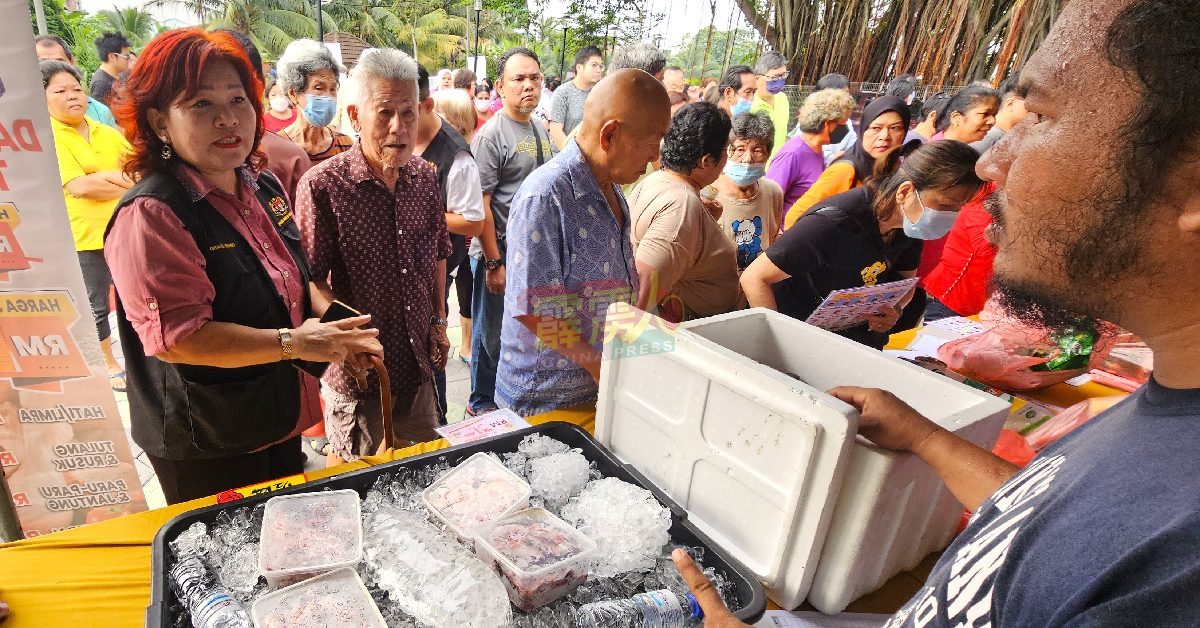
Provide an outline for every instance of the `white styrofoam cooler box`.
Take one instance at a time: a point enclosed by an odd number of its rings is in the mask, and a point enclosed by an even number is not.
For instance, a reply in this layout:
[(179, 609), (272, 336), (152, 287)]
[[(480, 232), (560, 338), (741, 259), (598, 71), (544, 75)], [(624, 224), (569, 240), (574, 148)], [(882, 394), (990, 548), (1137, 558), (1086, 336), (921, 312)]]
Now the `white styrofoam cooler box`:
[[(833, 508), (844, 465), (857, 428), (857, 414), (853, 408), (779, 372), (769, 369), (688, 331), (681, 330), (673, 337), (673, 351), (640, 357), (607, 359), (602, 363), (595, 435), (601, 444), (639, 470), (689, 512), (691, 520), (756, 574), (782, 605), (793, 607), (804, 600)], [(638, 342), (665, 337), (664, 332), (643, 333)]]
[(822, 391), (843, 384), (887, 389), (940, 425), (981, 446), (992, 447), (1010, 407), (1005, 401), (771, 310), (753, 309), (687, 322), (674, 338), (674, 351), (605, 361), (602, 366), (596, 428), (597, 439), (622, 459), (636, 467), (687, 509), (692, 520), (758, 574), (771, 598), (784, 609), (795, 608), (807, 598), (819, 610), (832, 614), (948, 544), (963, 510), (930, 468), (913, 455), (883, 450), (856, 436), (857, 411)]

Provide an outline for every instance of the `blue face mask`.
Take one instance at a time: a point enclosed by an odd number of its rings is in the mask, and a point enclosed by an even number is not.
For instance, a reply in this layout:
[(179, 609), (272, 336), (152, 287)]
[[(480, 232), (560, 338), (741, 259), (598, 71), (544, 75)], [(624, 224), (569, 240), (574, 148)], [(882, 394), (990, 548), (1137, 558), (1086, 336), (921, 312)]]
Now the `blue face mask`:
[(735, 116), (750, 111), (752, 105), (752, 101), (739, 97), (737, 101), (730, 109), (732, 115)]
[(331, 123), (336, 112), (337, 106), (336, 98), (328, 96), (305, 94), (306, 104), (302, 112), (307, 121), (312, 125), (318, 127), (324, 127)]
[(958, 213), (949, 211), (935, 210), (924, 206), (919, 194), (914, 188), (918, 201), (921, 205), (922, 211), (920, 218), (914, 223), (908, 217), (906, 212), (903, 216), (903, 230), (906, 235), (913, 238), (924, 240), (937, 240), (947, 235), (955, 223)]
[(744, 188), (753, 184), (765, 175), (766, 168), (766, 164), (754, 164), (728, 161), (723, 171), (737, 185)]
[(766, 81), (765, 86), (767, 92), (771, 94), (776, 94), (783, 90), (786, 82), (786, 78), (781, 78), (779, 79)]

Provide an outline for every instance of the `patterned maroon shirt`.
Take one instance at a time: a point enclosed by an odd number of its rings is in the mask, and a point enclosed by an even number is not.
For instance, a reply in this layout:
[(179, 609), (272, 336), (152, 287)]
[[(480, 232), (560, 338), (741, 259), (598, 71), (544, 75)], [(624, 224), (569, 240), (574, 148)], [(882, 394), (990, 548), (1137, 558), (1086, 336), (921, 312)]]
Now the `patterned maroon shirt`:
[[(449, 257), (451, 246), (434, 167), (416, 156), (403, 168), (394, 192), (388, 189), (367, 163), (360, 144), (311, 168), (297, 185), (296, 214), (314, 279), (328, 278), (335, 298), (373, 317), (368, 326), (379, 328), (392, 394), (410, 394), (432, 377), (429, 338), (434, 298), (443, 299), (445, 295), (433, 295), (436, 263)], [(330, 366), (323, 381), (341, 394), (364, 397), (378, 390), (378, 379), (371, 373), (371, 391), (361, 392), (340, 363)]]

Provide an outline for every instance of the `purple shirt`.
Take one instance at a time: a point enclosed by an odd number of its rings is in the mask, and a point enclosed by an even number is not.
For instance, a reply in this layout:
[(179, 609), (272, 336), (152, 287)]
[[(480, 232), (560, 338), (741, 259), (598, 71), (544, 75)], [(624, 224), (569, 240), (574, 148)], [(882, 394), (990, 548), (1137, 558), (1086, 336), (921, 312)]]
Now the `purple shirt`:
[(784, 192), (784, 204), (785, 212), (815, 183), (825, 169), (824, 159), (821, 153), (812, 150), (799, 135), (789, 141), (775, 154), (770, 163), (766, 177), (780, 185)]

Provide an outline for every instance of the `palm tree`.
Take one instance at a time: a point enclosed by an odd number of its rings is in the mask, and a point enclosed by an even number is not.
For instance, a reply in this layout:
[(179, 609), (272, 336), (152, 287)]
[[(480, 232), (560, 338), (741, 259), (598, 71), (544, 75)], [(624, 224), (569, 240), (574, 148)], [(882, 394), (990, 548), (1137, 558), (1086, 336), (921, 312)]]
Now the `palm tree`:
[(97, 15), (106, 29), (118, 32), (125, 36), (134, 46), (139, 48), (151, 38), (156, 32), (155, 26), (157, 22), (148, 12), (136, 7), (119, 8), (114, 5), (113, 9), (98, 10)]
[[(399, 47), (401, 43), (395, 33), (404, 27), (404, 22), (390, 4), (380, 0), (337, 0), (323, 3), (327, 13), (336, 15), (341, 31), (348, 33), (374, 46), (381, 47)], [(326, 31), (331, 31), (327, 26)]]
[(462, 52), (469, 26), (468, 21), (464, 17), (449, 15), (443, 8), (439, 8), (418, 17), (411, 23), (405, 23), (395, 31), (396, 39), (403, 44), (411, 45), (414, 59), (428, 67), (437, 67), (450, 64)]
[(196, 15), (199, 22), (204, 23), (221, 13), (226, 3), (221, 0), (149, 0), (144, 7), (162, 7), (168, 5), (183, 6), (188, 13)]
[[(290, 3), (286, 0), (231, 0), (225, 4), (223, 13), (209, 25), (214, 28), (226, 28), (247, 34), (264, 55), (276, 59), (293, 39), (306, 37), (315, 38), (317, 34), (316, 19), (301, 12), (308, 6), (300, 3)], [(337, 23), (328, 13), (325, 18), (326, 30), (335, 30)]]

